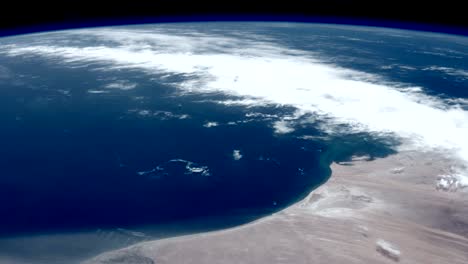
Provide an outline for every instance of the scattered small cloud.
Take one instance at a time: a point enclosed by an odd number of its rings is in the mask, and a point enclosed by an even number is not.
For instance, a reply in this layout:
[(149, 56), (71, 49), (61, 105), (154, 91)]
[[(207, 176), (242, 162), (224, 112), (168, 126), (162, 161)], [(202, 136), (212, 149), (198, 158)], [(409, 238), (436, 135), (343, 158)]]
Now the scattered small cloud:
[(273, 124), (274, 132), (277, 134), (285, 134), (290, 133), (294, 131), (294, 129), (295, 128), (291, 127), (291, 123), (283, 120), (279, 121), (277, 121)]
[(236, 160), (236, 161), (241, 159), (243, 156), (240, 152), (240, 150), (233, 150), (233, 154), (232, 155), (234, 160)]
[(418, 68), (406, 65), (399, 65), (398, 67), (402, 69), (409, 70), (415, 70)]
[(468, 187), (468, 177), (464, 176), (465, 175), (458, 174), (454, 173), (456, 174), (440, 175), (438, 178), (436, 182), (436, 188), (437, 190), (446, 191), (457, 191), (464, 188)]
[(261, 98), (258, 98), (254, 99), (243, 99), (235, 100), (227, 99), (229, 100), (224, 100), (212, 101), (215, 103), (224, 105), (229, 106), (241, 106), (252, 107), (262, 105), (267, 105), (272, 102), (269, 102), (261, 99)]
[(178, 115), (178, 119), (186, 119), (190, 118), (190, 115), (186, 114), (181, 114), (183, 115)]
[(215, 127), (219, 125), (219, 123), (215, 122), (206, 122), (203, 126), (207, 128)]
[(109, 91), (103, 90), (88, 90), (87, 92), (91, 94), (105, 94), (109, 93)]
[(468, 79), (468, 70), (452, 68), (448, 67), (435, 66), (431, 66), (423, 69), (423, 70), (436, 71), (442, 72), (446, 74), (451, 76), (460, 77), (466, 79)]
[(143, 116), (148, 116), (152, 115), (152, 112), (148, 110), (140, 110), (139, 112), (138, 110), (138, 115)]
[(189, 175), (198, 175), (206, 177), (212, 176), (208, 166), (204, 166), (191, 161), (186, 160), (182, 159), (172, 159), (170, 160), (159, 164), (154, 168), (149, 170), (136, 172), (138, 175), (146, 177), (150, 179), (161, 179), (165, 177), (170, 176), (170, 170), (166, 170), (171, 163), (180, 164), (184, 166), (185, 170), (184, 174)]
[(186, 114), (179, 114), (173, 113), (169, 111), (163, 111), (157, 110), (159, 111), (154, 111), (147, 109), (132, 109), (127, 112), (132, 113), (136, 113), (138, 116), (146, 118), (156, 118), (160, 120), (178, 119), (182, 119), (181, 120), (190, 118), (190, 115)]
[(324, 136), (308, 135), (304, 135), (296, 137), (299, 139), (308, 140), (328, 140), (329, 138), (328, 136)]
[(274, 114), (267, 114), (255, 112), (250, 112), (245, 114), (245, 117), (250, 118), (258, 118), (266, 120), (275, 119), (279, 117), (278, 115)]
[(197, 166), (192, 162), (187, 162), (186, 166), (186, 170), (187, 170), (186, 174), (199, 174), (206, 177), (210, 176), (211, 174), (207, 166)]
[(392, 244), (382, 239), (378, 239), (376, 243), (376, 250), (384, 256), (394, 261), (399, 261), (400, 259), (401, 252)]
[(131, 90), (135, 88), (136, 88), (137, 84), (136, 83), (132, 83), (128, 81), (124, 80), (119, 80), (121, 81), (115, 81), (117, 82), (110, 83), (104, 86), (106, 88), (110, 89), (127, 90)]

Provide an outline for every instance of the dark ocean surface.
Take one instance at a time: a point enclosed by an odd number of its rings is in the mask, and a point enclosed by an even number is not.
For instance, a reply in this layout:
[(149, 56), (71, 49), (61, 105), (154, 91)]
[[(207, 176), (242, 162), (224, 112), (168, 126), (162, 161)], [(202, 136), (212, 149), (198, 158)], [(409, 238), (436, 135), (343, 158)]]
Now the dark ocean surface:
[[(273, 133), (269, 122), (260, 119), (234, 125), (226, 123), (245, 120), (248, 113), (256, 112), (270, 115), (294, 111), (285, 107), (273, 106), (256, 108), (228, 107), (206, 101), (224, 95), (176, 96), (173, 88), (146, 81), (144, 76), (138, 76), (137, 72), (109, 73), (138, 83), (140, 87), (137, 91), (126, 91), (110, 94), (89, 94), (88, 88), (103, 86), (98, 80), (104, 77), (79, 69), (59, 69), (37, 58), (19, 63), (3, 61), (11, 70), (40, 77), (27, 80), (27, 85), (3, 87), (1, 101), (3, 129), (0, 133), (4, 140), (1, 151), (2, 184), (5, 188), (1, 195), (2, 207), (5, 213), (0, 231), (5, 234), (9, 233), (74, 228), (136, 225), (248, 209), (266, 213), (277, 210), (297, 200), (328, 177), (328, 169), (320, 167), (320, 156), (333, 143), (298, 139), (298, 135), (323, 135), (312, 126), (291, 134), (278, 136)], [(186, 174), (186, 163), (193, 162), (195, 167), (208, 167), (210, 176), (205, 176), (198, 173)], [(240, 150), (243, 159), (233, 160), (233, 150)], [(159, 166), (164, 168), (164, 174), (148, 173)], [(203, 126), (207, 121), (218, 122), (218, 126), (208, 128)], [(168, 111), (174, 115), (190, 115), (183, 119), (167, 116)], [(141, 112), (140, 108), (157, 114), (156, 117)], [(188, 161), (169, 162), (176, 159)], [(48, 89), (40, 89), (45, 83)], [(61, 90), (69, 91), (65, 95)]]
[[(328, 135), (319, 129), (319, 124), (304, 124), (287, 134), (275, 134), (271, 122), (278, 115), (293, 114), (295, 109), (286, 106), (272, 105), (254, 107), (228, 106), (215, 103), (218, 99), (239, 98), (218, 93), (180, 95), (175, 88), (158, 81), (158, 77), (134, 69), (99, 71), (92, 70), (107, 65), (97, 63), (75, 68), (64, 67), (53, 60), (34, 56), (10, 57), (0, 55), (0, 65), (9, 77), (0, 77), (0, 254), (33, 259), (42, 250), (44, 258), (34, 260), (49, 262), (91, 256), (105, 250), (124, 246), (144, 240), (235, 226), (275, 212), (301, 199), (314, 188), (328, 180), (330, 162), (349, 159), (353, 155), (367, 155), (381, 157), (392, 153), (399, 140), (379, 137), (365, 132), (336, 136)], [(379, 75), (387, 80), (423, 86), (427, 93), (441, 97), (468, 97), (465, 79), (433, 71), (428, 75), (399, 66), (420, 67), (439, 66), (466, 69), (465, 59), (468, 53), (466, 42), (460, 43), (448, 36), (399, 31), (395, 31), (395, 35), (363, 32), (337, 27), (318, 27), (311, 33), (308, 27), (251, 26), (227, 24), (222, 27), (195, 24), (183, 27), (188, 30), (192, 27), (210, 33), (223, 30), (230, 34), (229, 27), (275, 38), (291, 48), (314, 51), (328, 63)], [(137, 89), (114, 90), (110, 93), (89, 93), (93, 88), (97, 91), (116, 78), (139, 84)], [(433, 46), (456, 51), (465, 55), (436, 56)], [(10, 44), (32, 36), (0, 39), (0, 44)], [(185, 76), (171, 76), (173, 82), (178, 83)], [(241, 156), (240, 160), (233, 157), (236, 150)], [(391, 68), (381, 68), (386, 65), (398, 65)]]

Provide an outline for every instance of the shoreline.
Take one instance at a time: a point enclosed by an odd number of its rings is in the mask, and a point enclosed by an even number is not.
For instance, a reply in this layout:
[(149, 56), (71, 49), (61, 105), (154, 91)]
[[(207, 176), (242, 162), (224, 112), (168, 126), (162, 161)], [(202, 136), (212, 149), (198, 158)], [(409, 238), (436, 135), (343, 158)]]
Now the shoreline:
[(327, 181), (315, 189), (304, 199), (276, 213), (246, 224), (228, 229), (139, 243), (123, 249), (103, 253), (84, 263), (88, 264), (109, 263), (325, 263), (468, 263), (468, 192), (437, 189), (439, 175), (449, 174), (453, 161), (437, 153), (404, 151), (399, 153), (369, 161), (364, 158), (357, 158), (349, 162), (331, 164), (331, 175)]

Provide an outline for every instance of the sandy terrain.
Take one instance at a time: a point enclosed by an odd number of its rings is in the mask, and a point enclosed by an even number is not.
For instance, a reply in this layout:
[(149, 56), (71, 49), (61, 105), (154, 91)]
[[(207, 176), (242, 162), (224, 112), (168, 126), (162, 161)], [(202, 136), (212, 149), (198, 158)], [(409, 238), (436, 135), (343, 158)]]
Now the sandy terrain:
[(348, 163), (332, 164), (332, 176), (329, 181), (311, 193), (307, 198), (288, 208), (273, 215), (242, 226), (226, 230), (140, 243), (127, 248), (102, 254), (87, 262), (87, 264), (110, 263), (261, 263), (432, 263), (468, 264), (468, 192), (461, 190), (455, 191), (451, 188), (436, 188), (439, 176), (450, 172), (451, 161), (433, 153), (402, 152), (385, 158), (369, 161), (357, 159)]

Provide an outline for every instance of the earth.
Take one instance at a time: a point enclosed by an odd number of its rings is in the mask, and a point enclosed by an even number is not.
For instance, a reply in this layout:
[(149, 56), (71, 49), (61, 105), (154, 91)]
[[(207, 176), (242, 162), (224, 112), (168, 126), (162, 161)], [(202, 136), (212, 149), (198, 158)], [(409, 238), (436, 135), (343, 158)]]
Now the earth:
[[(322, 208), (324, 203), (309, 205), (332, 193), (335, 171), (351, 179), (360, 173), (379, 173), (403, 186), (394, 191), (413, 195), (395, 209), (430, 201), (438, 202), (445, 215), (463, 215), (459, 211), (467, 207), (468, 161), (468, 38), (463, 36), (385, 28), (327, 24), (243, 22), (152, 24), (87, 28), (13, 36), (0, 38), (0, 206), (0, 263), (80, 263), (96, 257), (96, 263), (165, 263), (149, 253), (143, 256), (132, 251), (112, 260), (100, 259), (100, 254), (137, 245), (138, 252), (163, 252), (138, 246), (154, 242), (161, 249), (173, 242), (173, 238), (200, 236), (230, 230), (256, 230), (260, 233), (268, 232), (257, 225), (282, 212), (304, 215), (294, 207)], [(468, 252), (468, 218), (460, 217), (449, 231), (460, 237), (445, 238), (448, 248), (461, 238), (459, 252)], [(400, 261), (400, 250), (379, 238), (376, 251), (385, 255), (384, 261)], [(359, 207), (354, 199), (350, 210), (322, 210), (318, 215), (326, 217), (348, 215)], [(314, 219), (299, 227), (322, 228), (328, 222)], [(353, 195), (360, 202), (372, 202), (376, 196)], [(167, 263), (188, 263), (197, 253)], [(302, 263), (307, 258), (299, 253), (291, 263)], [(179, 244), (193, 248), (206, 242), (191, 244), (182, 239)], [(221, 237), (205, 245), (218, 245), (229, 238)], [(213, 259), (195, 259), (195, 263), (215, 263)], [(359, 178), (342, 185), (350, 190)], [(287, 234), (278, 234), (277, 242), (289, 239)], [(266, 263), (267, 258), (256, 261), (250, 257), (250, 263)], [(282, 263), (278, 257), (269, 263)], [(417, 189), (405, 188), (414, 183)]]

